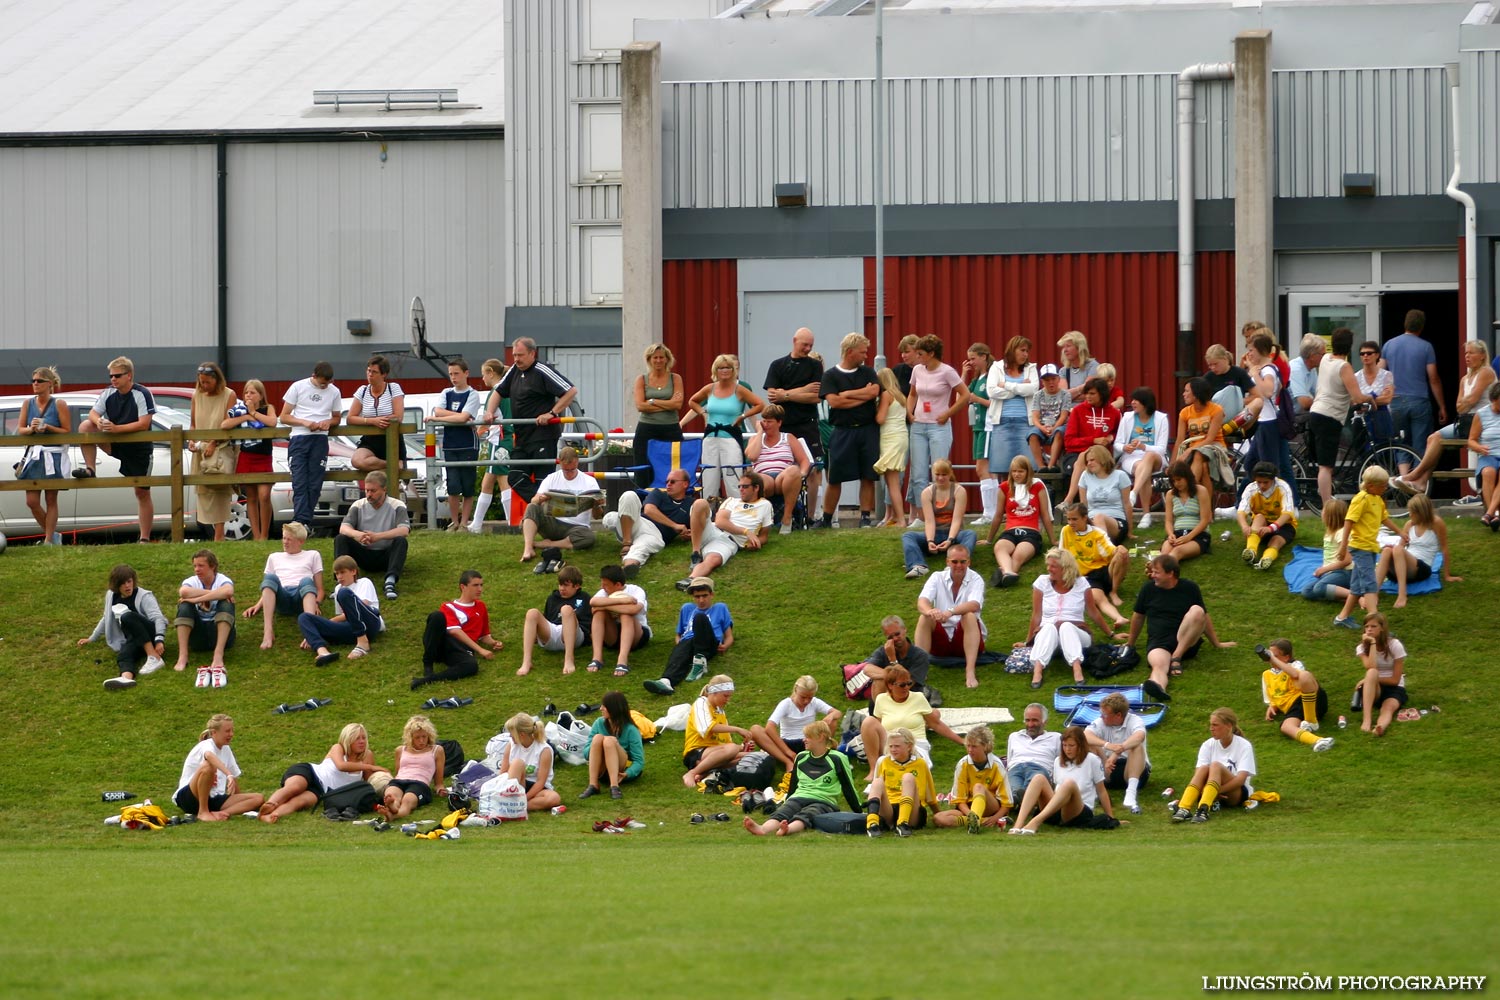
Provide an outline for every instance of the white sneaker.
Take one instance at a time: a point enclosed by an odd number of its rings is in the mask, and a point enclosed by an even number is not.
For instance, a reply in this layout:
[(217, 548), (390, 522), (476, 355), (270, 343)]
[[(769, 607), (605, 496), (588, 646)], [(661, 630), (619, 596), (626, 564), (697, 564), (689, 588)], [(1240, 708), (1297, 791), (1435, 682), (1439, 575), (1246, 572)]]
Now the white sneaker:
[(1214, 518), (1218, 520), (1235, 519), (1237, 508), (1233, 507), (1224, 507), (1222, 508), (1214, 508)]
[(1129, 801), (1124, 803), (1124, 807), (1131, 813), (1137, 815), (1141, 813), (1141, 808), (1138, 802)]
[(197, 670), (195, 684), (195, 688), (206, 688), (212, 686), (212, 676), (210, 668), (201, 665)]
[(478, 535), (482, 534), (483, 522), (474, 522), (469, 524), (465, 530), (472, 535)]
[(907, 529), (919, 528), (923, 526), (924, 522), (919, 518), (913, 518), (907, 525)]
[(1319, 739), (1313, 746), (1313, 752), (1323, 752), (1331, 748), (1334, 744), (1334, 738), (1330, 737), (1325, 737)]
[(919, 564), (909, 567), (905, 575), (905, 579), (917, 579), (925, 576), (929, 571), (928, 566)]
[(1300, 722), (1299, 731), (1317, 733), (1320, 728), (1320, 724), (1304, 720)]
[(1137, 524), (1137, 528), (1141, 530), (1147, 530), (1152, 527), (1153, 519), (1152, 514), (1148, 512), (1141, 517)]
[(782, 536), (788, 536), (792, 534), (792, 527), (787, 524), (783, 524), (779, 529), (778, 534)]
[(222, 667), (211, 667), (212, 688), (224, 688), (227, 684), (227, 675), (226, 670)]
[(141, 675), (149, 675), (161, 669), (164, 665), (164, 659), (154, 655), (149, 655), (140, 671)]
[(982, 514), (970, 522), (971, 525), (977, 527), (986, 526), (992, 523), (992, 518), (986, 515)]

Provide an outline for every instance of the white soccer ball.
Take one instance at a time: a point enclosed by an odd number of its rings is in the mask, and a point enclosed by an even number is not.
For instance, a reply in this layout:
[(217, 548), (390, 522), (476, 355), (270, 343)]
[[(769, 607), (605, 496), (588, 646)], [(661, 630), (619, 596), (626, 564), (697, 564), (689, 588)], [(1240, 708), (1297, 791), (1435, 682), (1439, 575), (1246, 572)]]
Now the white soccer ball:
[(3, 553), (8, 545), (7, 537), (2, 533), (0, 533), (0, 553)]

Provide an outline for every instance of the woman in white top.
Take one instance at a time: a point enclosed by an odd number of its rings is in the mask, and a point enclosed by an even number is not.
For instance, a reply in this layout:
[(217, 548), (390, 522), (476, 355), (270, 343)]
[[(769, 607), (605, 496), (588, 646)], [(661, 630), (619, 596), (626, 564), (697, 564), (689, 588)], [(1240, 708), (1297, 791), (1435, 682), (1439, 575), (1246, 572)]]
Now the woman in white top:
[(1360, 394), (1358, 401), (1372, 407), (1366, 421), (1370, 435), (1377, 447), (1386, 442), (1392, 437), (1392, 418), (1388, 407), (1395, 394), (1394, 376), (1381, 365), (1381, 351), (1378, 343), (1369, 339), (1360, 345), (1358, 350), (1361, 367), (1356, 373), (1356, 381)]
[(389, 772), (376, 764), (369, 749), (367, 732), (361, 724), (351, 723), (343, 728), (339, 738), (321, 762), (293, 764), (284, 772), (280, 788), (265, 799), (264, 805), (259, 812), (259, 819), (263, 822), (274, 824), (284, 817), (300, 810), (311, 809), (330, 792), (379, 772)]
[(1318, 468), (1318, 486), (1323, 505), (1327, 506), (1332, 498), (1332, 476), (1344, 427), (1353, 402), (1362, 398), (1363, 393), (1348, 358), (1353, 342), (1353, 331), (1342, 327), (1332, 331), (1330, 352), (1319, 364), (1313, 402), (1309, 410), (1306, 436)]
[(1446, 523), (1436, 513), (1430, 499), (1424, 495), (1413, 496), (1407, 510), (1410, 518), (1396, 544), (1382, 549), (1375, 576), (1377, 584), (1395, 578), (1398, 588), (1398, 595), (1393, 607), (1399, 609), (1407, 606), (1407, 583), (1419, 583), (1431, 577), (1439, 553), (1443, 557), (1442, 576), (1443, 582), (1461, 582), (1462, 578), (1451, 575)]
[(233, 718), (220, 712), (210, 718), (197, 743), (187, 756), (173, 801), (182, 812), (201, 821), (217, 821), (259, 809), (265, 800), (261, 794), (240, 792), (238, 782), (241, 772), (230, 746), (234, 730)]
[(1251, 797), (1253, 791), (1249, 779), (1257, 773), (1253, 748), (1238, 725), (1237, 713), (1226, 707), (1212, 711), (1209, 724), (1210, 736), (1200, 747), (1193, 777), (1185, 789), (1172, 817), (1174, 822), (1192, 821), (1196, 823), (1208, 822), (1214, 802), (1221, 798), (1229, 806), (1244, 806), (1254, 801)]
[[(1152, 477), (1166, 468), (1170, 431), (1167, 414), (1158, 409), (1153, 389), (1142, 386), (1132, 391), (1129, 398), (1131, 412), (1123, 417), (1117, 431), (1114, 449), (1119, 456), (1118, 469), (1134, 480), (1129, 500), (1132, 505), (1139, 501), (1141, 514), (1137, 527), (1144, 530), (1152, 527), (1151, 511), (1153, 496), (1151, 486)], [(1127, 519), (1131, 511), (1127, 508)]]
[(767, 751), (786, 768), (789, 776), (797, 754), (806, 749), (803, 737), (806, 726), (820, 718), (836, 730), (842, 713), (817, 697), (818, 683), (810, 674), (796, 679), (791, 695), (779, 703), (764, 726), (757, 724), (751, 726), (750, 735), (755, 745)]
[(1488, 347), (1480, 341), (1472, 340), (1465, 345), (1466, 372), (1461, 377), (1459, 394), (1455, 404), (1456, 421), (1443, 427), (1428, 437), (1422, 461), (1404, 477), (1398, 476), (1392, 479), (1392, 484), (1406, 493), (1426, 492), (1430, 475), (1437, 465), (1443, 450), (1443, 440), (1467, 439), (1475, 411), (1485, 403), (1487, 391), (1497, 378), (1489, 363), (1490, 357)]
[(1029, 454), (1030, 401), (1040, 388), (1038, 366), (1030, 360), (1032, 349), (1031, 341), (1023, 336), (1014, 336), (1008, 343), (1002, 356), (991, 365), (986, 380), (986, 394), (988, 398), (986, 422), (989, 432), (988, 467), (992, 477), (998, 477), (1002, 470), (1008, 470), (1015, 456)]
[(544, 725), (540, 720), (522, 712), (506, 721), (504, 728), (510, 739), (501, 762), (500, 771), (523, 783), (526, 794), (526, 806), (528, 813), (545, 811), (561, 804), (560, 795), (553, 789), (553, 751), (545, 738)]
[[(1401, 641), (1390, 635), (1387, 618), (1381, 613), (1372, 613), (1365, 618), (1362, 638), (1355, 651), (1365, 670), (1359, 689), (1363, 718), (1361, 729), (1378, 737), (1384, 735), (1398, 711), (1406, 704), (1408, 697), (1405, 687), (1404, 667), (1406, 651)], [(1372, 726), (1372, 717), (1377, 705), (1379, 710), (1378, 722)]]
[[(356, 470), (369, 471), (387, 468), (386, 443), (386, 430), (392, 422), (400, 424), (404, 416), (404, 393), (399, 383), (388, 381), (390, 361), (382, 355), (373, 355), (366, 366), (367, 384), (355, 391), (345, 423), (368, 428), (358, 441), (358, 446), (350, 461)], [(405, 456), (397, 455), (398, 461)]]
[(1027, 639), (1015, 643), (1016, 648), (1030, 645), (1033, 670), (1031, 689), (1040, 689), (1044, 668), (1059, 649), (1072, 668), (1075, 682), (1083, 682), (1082, 658), (1084, 649), (1093, 643), (1085, 619), (1091, 616), (1105, 633), (1111, 632), (1096, 603), (1090, 596), (1090, 586), (1086, 580), (1081, 579), (1077, 562), (1069, 552), (1055, 547), (1045, 554), (1046, 572), (1033, 583), (1032, 612)]
[[(1016, 826), (1009, 832), (1013, 835), (1035, 835), (1043, 823), (1069, 827), (1093, 827), (1094, 809), (1101, 806), (1104, 815), (1114, 819), (1100, 757), (1089, 751), (1085, 730), (1078, 725), (1064, 729), (1060, 739), (1061, 753), (1055, 760), (1053, 779), (1050, 783), (1044, 775), (1034, 775), (1028, 785), (1016, 816)], [(1029, 821), (1025, 818), (1039, 803), (1041, 807)]]

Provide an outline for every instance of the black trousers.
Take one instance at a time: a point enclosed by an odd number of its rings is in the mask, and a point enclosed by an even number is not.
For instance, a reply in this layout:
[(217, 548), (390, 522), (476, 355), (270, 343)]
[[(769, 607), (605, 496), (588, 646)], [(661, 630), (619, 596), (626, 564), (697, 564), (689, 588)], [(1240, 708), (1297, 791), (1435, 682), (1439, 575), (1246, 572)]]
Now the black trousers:
[[(473, 651), (449, 635), (446, 616), (440, 611), (435, 611), (427, 617), (423, 640), (423, 676), (415, 679), (413, 685), (466, 678), (478, 675), (478, 659)], [(440, 672), (433, 672), (435, 663), (443, 663), (447, 669)]]
[(408, 537), (402, 536), (392, 539), (389, 547), (382, 549), (370, 548), (347, 536), (340, 534), (335, 537), (334, 549), (335, 557), (347, 555), (353, 559), (361, 570), (370, 575), (381, 573), (388, 577), (399, 578), (403, 572), (408, 550)]
[(718, 641), (708, 616), (702, 611), (694, 614), (692, 625), (693, 635), (676, 643), (669, 654), (667, 664), (662, 676), (675, 687), (685, 681), (691, 669), (693, 657), (702, 654), (710, 661), (718, 654)]

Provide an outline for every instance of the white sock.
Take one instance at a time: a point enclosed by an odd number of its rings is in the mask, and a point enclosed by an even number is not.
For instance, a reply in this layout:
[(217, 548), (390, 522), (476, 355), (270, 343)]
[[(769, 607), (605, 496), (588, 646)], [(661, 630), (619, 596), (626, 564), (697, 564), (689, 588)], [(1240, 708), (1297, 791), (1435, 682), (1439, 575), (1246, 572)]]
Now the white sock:
[(1127, 782), (1127, 787), (1125, 794), (1124, 801), (1128, 804), (1136, 801), (1139, 782), (1139, 778), (1129, 778)]
[(493, 494), (481, 492), (477, 499), (471, 524), (482, 525), (485, 519), (486, 514), (493, 501)]
[(503, 519), (507, 524), (511, 523), (511, 508), (513, 496), (513, 491), (508, 488), (500, 492), (499, 501), (503, 514)]
[(980, 483), (980, 489), (982, 505), (982, 512), (984, 517), (991, 520), (995, 519), (998, 500), (999, 484), (994, 478), (987, 478)]

